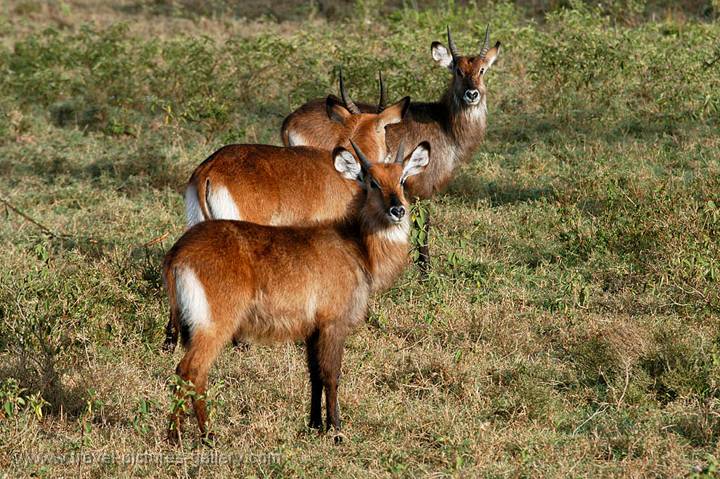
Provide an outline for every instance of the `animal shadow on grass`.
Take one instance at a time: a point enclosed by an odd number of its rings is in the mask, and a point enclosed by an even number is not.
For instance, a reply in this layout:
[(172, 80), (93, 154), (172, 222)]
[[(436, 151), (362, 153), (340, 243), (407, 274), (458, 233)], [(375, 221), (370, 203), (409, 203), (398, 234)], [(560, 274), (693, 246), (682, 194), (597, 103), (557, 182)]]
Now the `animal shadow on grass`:
[[(480, 146), (480, 151), (488, 151), (496, 156), (511, 157), (535, 145), (562, 145), (568, 143), (600, 142), (607, 144), (610, 149), (615, 144), (632, 140), (653, 143), (659, 139), (682, 135), (698, 127), (683, 121), (671, 121), (668, 117), (659, 115), (649, 115), (627, 116), (608, 121), (604, 120), (601, 112), (590, 110), (578, 110), (564, 115), (540, 114), (518, 114), (509, 119), (507, 113), (501, 116), (488, 132), (490, 140)], [(509, 181), (490, 181), (467, 172), (461, 171), (449, 187), (446, 194), (464, 203), (471, 204), (487, 199), (493, 207), (510, 204), (542, 200), (557, 201), (559, 195), (552, 184), (541, 184), (529, 187), (521, 187)], [(589, 209), (593, 205), (586, 205)]]
[[(44, 412), (53, 415), (63, 415), (69, 418), (78, 418), (83, 414), (86, 403), (87, 391), (92, 388), (92, 382), (90, 378), (83, 378), (81, 383), (70, 386), (64, 384), (58, 371), (58, 357), (46, 347), (42, 354), (27, 352), (12, 355), (12, 359), (0, 365), (0, 378), (12, 378), (16, 380), (20, 388), (27, 394), (39, 394), (48, 404)], [(63, 374), (67, 374), (67, 365), (60, 365), (63, 369)]]
[(151, 145), (136, 152), (104, 155), (86, 163), (79, 163), (57, 157), (48, 162), (36, 162), (33, 173), (44, 178), (51, 184), (59, 176), (69, 175), (77, 179), (94, 180), (104, 177), (112, 179), (117, 185), (116, 190), (129, 195), (145, 193), (147, 188), (162, 190), (168, 187), (180, 190), (180, 186), (186, 182), (189, 175), (172, 160)]
[[(474, 205), (479, 201), (488, 200), (492, 208), (508, 204), (536, 201), (541, 199), (556, 200), (556, 195), (551, 185), (540, 185), (532, 187), (523, 187), (508, 181), (489, 181), (486, 177), (478, 176), (469, 171), (461, 169), (447, 190), (446, 195), (467, 205)], [(562, 128), (559, 119), (531, 114), (517, 114), (511, 121), (506, 118), (508, 114), (503, 114), (496, 123), (492, 125), (488, 132), (488, 138), (480, 147), (480, 151), (487, 151), (500, 156), (511, 156), (522, 150), (529, 148), (535, 143), (550, 141), (552, 137), (557, 135), (558, 129)]]
[(489, 200), (491, 206), (496, 207), (511, 204), (542, 200), (553, 201), (558, 198), (553, 187), (548, 185), (536, 187), (524, 188), (511, 183), (488, 182), (482, 178), (478, 178), (466, 173), (462, 173), (452, 183), (446, 194), (456, 200), (469, 205), (475, 205), (478, 201)]

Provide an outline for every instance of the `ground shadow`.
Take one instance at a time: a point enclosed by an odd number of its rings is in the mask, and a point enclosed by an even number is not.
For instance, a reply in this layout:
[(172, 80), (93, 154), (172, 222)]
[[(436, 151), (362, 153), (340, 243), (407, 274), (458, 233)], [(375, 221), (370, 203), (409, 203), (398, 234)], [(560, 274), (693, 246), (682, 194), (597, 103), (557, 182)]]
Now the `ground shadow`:
[[(663, 115), (642, 115), (622, 117), (613, 121), (603, 121), (602, 111), (582, 110), (560, 115), (554, 115), (540, 112), (530, 113), (506, 112), (497, 116), (497, 122), (489, 127), (486, 140), (479, 149), (495, 156), (510, 158), (539, 145), (552, 146), (581, 143), (604, 143), (611, 147), (630, 141), (643, 142), (653, 145), (666, 141), (682, 142), (684, 138), (707, 134), (707, 129), (713, 127), (713, 120), (702, 122), (693, 121), (689, 115), (683, 121)], [(474, 204), (478, 201), (488, 200), (493, 207), (509, 204), (542, 200), (553, 201), (558, 200), (558, 193), (554, 186), (547, 182), (530, 187), (517, 185), (511, 181), (490, 181), (485, 178), (460, 170), (444, 194), (465, 204)], [(596, 201), (588, 200), (581, 207), (585, 209), (596, 209), (598, 205)]]
[(557, 197), (555, 189), (550, 185), (526, 188), (510, 183), (499, 183), (492, 181), (487, 181), (483, 178), (474, 176), (468, 173), (463, 172), (452, 182), (445, 194), (464, 204), (475, 204), (479, 201), (489, 201), (490, 205), (494, 207), (510, 204), (539, 201), (537, 200), (555, 201)]
[[(50, 354), (34, 354), (28, 351), (20, 351), (11, 355), (9, 360), (0, 365), (0, 378), (14, 378), (23, 392), (23, 396), (27, 396), (37, 394), (49, 403), (48, 407), (43, 408), (43, 412), (53, 415), (61, 415), (71, 418), (81, 417), (85, 409), (87, 392), (92, 386), (91, 382), (69, 386), (63, 383), (58, 370), (57, 358)], [(67, 369), (63, 367), (64, 373), (67, 373)]]

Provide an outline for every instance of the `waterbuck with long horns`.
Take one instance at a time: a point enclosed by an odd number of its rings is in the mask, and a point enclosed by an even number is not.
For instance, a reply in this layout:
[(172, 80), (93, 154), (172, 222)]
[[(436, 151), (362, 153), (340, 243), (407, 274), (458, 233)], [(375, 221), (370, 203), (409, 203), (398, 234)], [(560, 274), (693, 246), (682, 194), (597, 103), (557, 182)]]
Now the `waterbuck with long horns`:
[(381, 112), (361, 113), (345, 106), (352, 103), (345, 91), (341, 75), (340, 80), (342, 97), (347, 100), (342, 103), (334, 96), (328, 96), (324, 103), (324, 114), (330, 128), (338, 134), (338, 143), (316, 147), (311, 146), (281, 147), (266, 145), (228, 145), (215, 152), (198, 167), (192, 175), (185, 193), (186, 214), (189, 227), (207, 219), (235, 219), (270, 225), (291, 225), (339, 218), (347, 213), (347, 206), (357, 192), (353, 182), (344, 181), (333, 172), (331, 152), (337, 146), (348, 148), (351, 140), (358, 144), (373, 162), (383, 162), (387, 154), (385, 127), (399, 123), (407, 111), (411, 99), (406, 97)]
[[(424, 172), (407, 181), (406, 190), (411, 200), (418, 198), (428, 198), (445, 188), (452, 178), (457, 165), (469, 159), (482, 141), (486, 128), (486, 117), (487, 113), (485, 75), (497, 59), (501, 45), (498, 41), (491, 49), (488, 24), (478, 55), (468, 56), (461, 55), (454, 41), (449, 26), (447, 32), (448, 48), (436, 41), (431, 44), (431, 53), (434, 61), (452, 72), (452, 78), (446, 91), (437, 102), (412, 102), (407, 114), (401, 123), (388, 127), (386, 133), (388, 150), (392, 155), (402, 143), (406, 148), (426, 140), (433, 147), (433, 159)], [(288, 116), (284, 121), (281, 136), (285, 144), (304, 144), (324, 148), (330, 148), (342, 139), (338, 130), (331, 128), (321, 100), (314, 100), (302, 106)], [(349, 110), (360, 112), (383, 111), (383, 100), (378, 107), (362, 103), (350, 105)], [(426, 244), (421, 249), (421, 263), (430, 260)]]
[[(401, 146), (393, 163), (372, 163), (353, 142), (357, 159), (347, 150), (338, 147), (333, 153), (336, 176), (356, 181), (362, 193), (356, 197), (356, 214), (339, 221), (304, 227), (273, 227), (238, 221), (203, 221), (187, 231), (165, 256), (163, 275), (169, 298), (171, 322), (178, 326), (186, 352), (176, 369), (186, 387), (194, 387), (193, 404), (201, 434), (208, 434), (206, 406), (203, 398), (207, 388), (208, 372), (223, 347), (234, 337), (264, 341), (306, 340), (311, 389), (310, 427), (322, 429), (321, 400), (325, 391), (327, 429), (340, 430), (337, 392), (345, 339), (365, 318), (370, 294), (389, 288), (407, 263), (409, 222), (403, 183), (423, 171), (429, 160), (430, 146), (423, 142), (405, 159)], [(183, 411), (175, 411), (171, 416), (169, 439), (176, 441), (180, 432)], [(183, 398), (189, 391), (179, 387), (178, 394)]]
[[(314, 117), (316, 105), (314, 101), (300, 107), (292, 114), (286, 117), (281, 128), (282, 143), (286, 146), (315, 146), (323, 148), (329, 145), (337, 145), (347, 138), (348, 130), (335, 122), (324, 121), (318, 122), (314, 121), (306, 122), (306, 119)], [(386, 107), (387, 92), (383, 80), (382, 73), (378, 72), (380, 95), (378, 105), (374, 107), (366, 107), (361, 111), (346, 91), (344, 84), (342, 69), (339, 70), (339, 88), (342, 101), (347, 110), (356, 115), (364, 113), (382, 113)], [(323, 120), (327, 119), (326, 115)]]

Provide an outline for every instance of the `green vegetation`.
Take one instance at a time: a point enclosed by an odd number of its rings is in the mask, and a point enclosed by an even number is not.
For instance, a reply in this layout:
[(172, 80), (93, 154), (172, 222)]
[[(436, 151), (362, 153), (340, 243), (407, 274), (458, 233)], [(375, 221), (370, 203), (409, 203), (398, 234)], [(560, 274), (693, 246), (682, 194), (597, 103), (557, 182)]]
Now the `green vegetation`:
[[(117, 475), (173, 476), (296, 475), (386, 476), (595, 477), (602, 476), (717, 477), (720, 449), (720, 60), (718, 3), (693, 3), (693, 16), (655, 6), (652, 13), (638, 0), (591, 6), (578, 2), (544, 2), (545, 16), (505, 3), (397, 9), (379, 16), (378, 1), (359, 2), (348, 19), (328, 22), (310, 6), (300, 21), (244, 20), (229, 16), (192, 14), (192, 2), (7, 1), (0, 9), (0, 193), (0, 242), (0, 475), (47, 477)], [(356, 99), (376, 99), (376, 70), (383, 69), (392, 99), (407, 94), (418, 100), (438, 98), (449, 76), (430, 59), (429, 46), (450, 23), (461, 51), (477, 48), (487, 21), (504, 51), (488, 76), (489, 127), (484, 144), (445, 194), (431, 202), (433, 270), (426, 283), (410, 267), (394, 289), (374, 299), (368, 324), (348, 341), (340, 394), (346, 439), (342, 446), (306, 430), (309, 392), (302, 344), (225, 351), (211, 374), (210, 404), (218, 442), (213, 451), (243, 454), (247, 461), (236, 466), (184, 464), (36, 464), (18, 459), (21, 451), (48, 454), (100, 452), (121, 454), (175, 452), (164, 440), (168, 412), (173, 406), (171, 377), (180, 355), (159, 352), (168, 311), (160, 277), (161, 256), (185, 228), (180, 192), (192, 169), (219, 146), (232, 142), (278, 142), (282, 117), (306, 100), (334, 92), (338, 66), (343, 64), (349, 89)], [(190, 419), (180, 452), (204, 450)]]

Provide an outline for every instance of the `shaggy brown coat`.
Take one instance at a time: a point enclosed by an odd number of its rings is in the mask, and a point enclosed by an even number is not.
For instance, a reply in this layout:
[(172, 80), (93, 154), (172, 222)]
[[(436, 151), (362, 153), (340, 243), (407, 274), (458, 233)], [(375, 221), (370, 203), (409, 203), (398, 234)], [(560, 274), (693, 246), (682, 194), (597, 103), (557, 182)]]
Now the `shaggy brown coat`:
[[(341, 428), (336, 401), (344, 339), (365, 319), (369, 294), (389, 288), (407, 262), (409, 221), (402, 183), (407, 177), (421, 172), (428, 161), (429, 147), (423, 143), (403, 163), (371, 164), (362, 156), (362, 169), (347, 151), (337, 150), (336, 168), (345, 175), (363, 179), (355, 216), (338, 222), (306, 227), (272, 227), (237, 221), (203, 221), (187, 231), (166, 255), (163, 272), (170, 303), (170, 320), (180, 331), (187, 351), (177, 368), (177, 375), (194, 386), (193, 404), (202, 435), (207, 433), (207, 415), (203, 395), (206, 390), (209, 369), (223, 347), (234, 337), (269, 342), (305, 339), (308, 347), (308, 364), (312, 388), (310, 426), (318, 428), (322, 426), (320, 401), (323, 387), (326, 395), (328, 427)], [(171, 415), (170, 439), (177, 440), (183, 414), (176, 412)]]
[[(423, 141), (427, 141), (433, 149), (433, 159), (424, 172), (408, 181), (406, 189), (411, 200), (415, 198), (428, 198), (445, 188), (452, 178), (457, 165), (468, 160), (480, 144), (485, 134), (487, 109), (484, 76), (499, 55), (500, 41), (491, 49), (484, 48), (477, 56), (462, 56), (451, 52), (437, 41), (430, 46), (433, 58), (438, 64), (452, 71), (452, 78), (446, 91), (439, 101), (426, 103), (414, 102), (410, 104), (409, 111), (401, 123), (389, 126), (386, 133), (387, 137), (388, 154), (393, 155), (401, 144), (407, 149)], [(281, 131), (281, 139), (285, 145), (305, 145), (328, 149), (344, 140), (342, 128), (329, 121), (325, 113), (324, 100), (314, 100), (301, 106), (284, 120)], [(477, 103), (470, 105), (463, 99), (467, 90), (476, 90), (479, 95)], [(358, 103), (359, 109), (364, 112), (375, 112), (378, 108), (374, 105)], [(449, 44), (455, 47), (449, 34)]]

